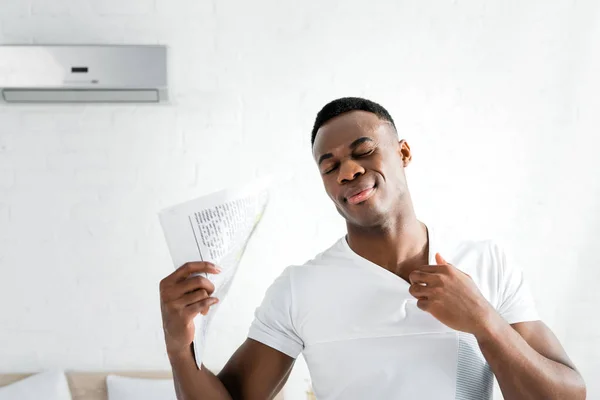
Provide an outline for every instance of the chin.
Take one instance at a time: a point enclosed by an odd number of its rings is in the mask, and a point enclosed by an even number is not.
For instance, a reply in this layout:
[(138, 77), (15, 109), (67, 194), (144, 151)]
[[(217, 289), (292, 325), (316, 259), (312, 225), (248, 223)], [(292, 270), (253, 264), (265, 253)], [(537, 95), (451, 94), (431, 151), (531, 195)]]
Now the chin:
[(364, 228), (370, 228), (384, 225), (387, 219), (387, 215), (379, 212), (372, 207), (365, 208), (357, 210), (340, 210), (338, 207), (338, 212), (342, 215), (348, 224)]

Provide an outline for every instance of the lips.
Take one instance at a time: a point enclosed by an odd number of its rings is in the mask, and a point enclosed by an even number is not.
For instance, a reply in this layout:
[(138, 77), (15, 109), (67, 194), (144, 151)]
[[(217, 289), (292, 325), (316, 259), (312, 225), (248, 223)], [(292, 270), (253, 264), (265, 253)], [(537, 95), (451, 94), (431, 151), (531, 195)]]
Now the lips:
[(360, 203), (366, 200), (371, 197), (371, 195), (375, 192), (376, 188), (373, 186), (364, 187), (354, 190), (350, 191), (347, 196), (345, 196), (346, 201), (352, 205)]

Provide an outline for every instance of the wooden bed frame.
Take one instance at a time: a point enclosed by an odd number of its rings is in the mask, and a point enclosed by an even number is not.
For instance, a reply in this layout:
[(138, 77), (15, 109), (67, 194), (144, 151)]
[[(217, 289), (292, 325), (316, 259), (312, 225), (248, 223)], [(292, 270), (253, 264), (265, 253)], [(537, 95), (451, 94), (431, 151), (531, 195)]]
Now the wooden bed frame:
[[(111, 375), (115, 375), (128, 377), (152, 379), (171, 379), (172, 375), (171, 371), (126, 371), (104, 372), (68, 372), (67, 370), (66, 374), (73, 400), (107, 400), (106, 376)], [(33, 375), (32, 373), (22, 374), (15, 373), (15, 374), (10, 373), (8, 374), (0, 374), (0, 387), (10, 384)], [(281, 392), (274, 400), (284, 400)]]

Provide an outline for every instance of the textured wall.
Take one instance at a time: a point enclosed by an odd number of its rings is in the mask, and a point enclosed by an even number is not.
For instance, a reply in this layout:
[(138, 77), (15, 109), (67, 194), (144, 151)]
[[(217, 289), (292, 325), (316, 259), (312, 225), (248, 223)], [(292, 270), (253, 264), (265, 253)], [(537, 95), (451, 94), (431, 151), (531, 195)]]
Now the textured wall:
[[(442, 1), (438, 2), (358, 1), (283, 2), (279, 1), (55, 0), (0, 0), (0, 43), (100, 43), (167, 44), (170, 49), (171, 104), (163, 106), (0, 106), (0, 344), (1, 371), (31, 371), (51, 367), (71, 369), (167, 369), (158, 306), (158, 281), (172, 269), (156, 213), (161, 208), (274, 170), (292, 178), (275, 190), (271, 206), (247, 254), (228, 300), (223, 304), (211, 332), (207, 364), (218, 369), (244, 339), (255, 308), (269, 283), (287, 264), (302, 262), (343, 234), (344, 225), (325, 196), (310, 154), (309, 134), (315, 113), (325, 102), (342, 95), (362, 95), (383, 103), (396, 119), (401, 135), (411, 143), (415, 161), (407, 170), (418, 214), (424, 221), (442, 227), (448, 234), (497, 238), (506, 244), (527, 274), (545, 321), (552, 327), (587, 378), (591, 399), (600, 397), (600, 353), (599, 291), (593, 286), (600, 278), (595, 251), (600, 235), (600, 187), (597, 164), (600, 75), (600, 12), (594, 1)], [(302, 398), (306, 368), (299, 362), (287, 390), (290, 398)]]

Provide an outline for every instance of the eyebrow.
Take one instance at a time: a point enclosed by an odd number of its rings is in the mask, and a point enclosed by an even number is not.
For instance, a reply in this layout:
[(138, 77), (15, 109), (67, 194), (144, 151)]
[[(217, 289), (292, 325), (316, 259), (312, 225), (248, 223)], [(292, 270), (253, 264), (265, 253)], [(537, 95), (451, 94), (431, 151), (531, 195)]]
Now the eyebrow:
[[(353, 150), (354, 149), (363, 143), (368, 142), (374, 142), (374, 140), (368, 137), (361, 137), (353, 141), (349, 146), (349, 148)], [(321, 156), (318, 161), (318, 165), (320, 165), (325, 160), (333, 157), (333, 153), (326, 153)]]

